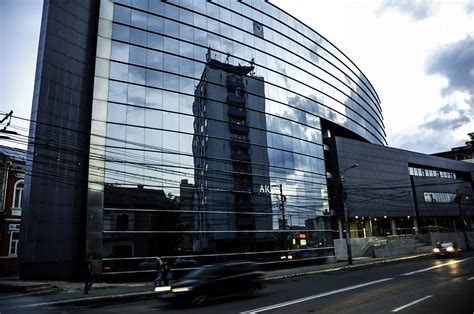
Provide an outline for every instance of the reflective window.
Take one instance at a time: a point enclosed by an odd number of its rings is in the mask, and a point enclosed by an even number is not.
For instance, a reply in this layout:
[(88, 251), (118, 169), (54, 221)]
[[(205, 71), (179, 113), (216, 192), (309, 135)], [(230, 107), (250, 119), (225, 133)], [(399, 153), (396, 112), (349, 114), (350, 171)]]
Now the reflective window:
[(119, 63), (115, 62), (111, 62), (110, 65), (110, 78), (119, 80), (123, 81), (127, 81), (128, 77), (128, 65), (126, 64)]
[(144, 65), (145, 67), (147, 63), (146, 50), (143, 48), (134, 46), (130, 46), (130, 50), (129, 61), (131, 64)]
[(147, 33), (144, 31), (133, 28), (131, 28), (130, 31), (130, 42), (137, 45), (146, 46), (147, 42)]
[(115, 7), (114, 5), (114, 21), (126, 24), (130, 24), (131, 18), (131, 9), (116, 5)]
[(129, 46), (130, 45), (117, 42), (112, 42), (111, 57), (112, 60), (115, 60), (124, 62), (128, 62), (129, 60)]
[(109, 83), (109, 101), (119, 102), (126, 103), (127, 101), (127, 85), (126, 83), (122, 83), (111, 81)]
[(130, 28), (125, 26), (119, 25), (113, 25), (112, 36), (113, 39), (124, 41), (128, 42), (130, 39)]

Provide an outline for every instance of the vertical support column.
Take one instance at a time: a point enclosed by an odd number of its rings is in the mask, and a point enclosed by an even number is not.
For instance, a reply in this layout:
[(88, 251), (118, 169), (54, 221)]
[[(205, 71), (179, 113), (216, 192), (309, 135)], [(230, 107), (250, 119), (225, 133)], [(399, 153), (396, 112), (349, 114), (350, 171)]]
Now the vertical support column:
[(371, 223), (370, 218), (366, 220), (365, 219), (366, 230), (366, 234), (368, 238), (372, 237), (372, 227)]
[(415, 234), (419, 234), (419, 232), (417, 220), (416, 218), (413, 218), (413, 229)]
[(86, 241), (86, 256), (90, 254), (93, 256), (93, 273), (102, 273), (103, 244), (104, 198), (105, 170), (107, 123), (107, 106), (108, 96), (111, 48), (112, 26), (114, 5), (113, 1), (101, 1), (100, 6), (96, 56), (95, 63), (94, 87), (92, 105), (92, 113), (90, 137), (90, 145), (95, 149), (90, 153), (89, 160), (88, 193), (87, 202)]
[(395, 219), (391, 218), (390, 219), (391, 231), (392, 235), (397, 235), (397, 231)]
[(343, 230), (342, 223), (341, 219), (336, 220), (338, 221), (338, 227), (339, 235), (339, 239), (341, 239), (342, 241), (343, 237)]

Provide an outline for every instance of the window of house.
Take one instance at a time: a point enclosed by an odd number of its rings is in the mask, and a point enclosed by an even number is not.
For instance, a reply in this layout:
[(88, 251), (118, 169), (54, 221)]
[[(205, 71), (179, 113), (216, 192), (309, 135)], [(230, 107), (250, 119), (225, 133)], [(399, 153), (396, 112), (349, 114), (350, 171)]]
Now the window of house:
[(9, 256), (14, 257), (18, 256), (18, 250), (19, 236), (19, 232), (17, 231), (10, 231), (10, 235), (9, 252)]
[(12, 215), (16, 215), (17, 216), (21, 215), (22, 203), (22, 196), (24, 188), (24, 180), (20, 180), (18, 181), (17, 181), (14, 187), (13, 204), (12, 211)]

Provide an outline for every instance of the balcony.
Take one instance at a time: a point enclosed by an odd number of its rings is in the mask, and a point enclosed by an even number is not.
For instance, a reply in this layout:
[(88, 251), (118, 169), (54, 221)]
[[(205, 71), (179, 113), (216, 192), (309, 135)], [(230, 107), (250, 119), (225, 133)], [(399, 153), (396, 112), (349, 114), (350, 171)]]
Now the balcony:
[(231, 153), (231, 158), (232, 160), (241, 161), (250, 161), (251, 159), (249, 154), (245, 153)]
[(246, 102), (246, 98), (242, 96), (230, 95), (228, 95), (227, 98), (227, 103), (232, 104), (230, 105), (243, 106), (241, 107), (245, 106)]
[(248, 133), (249, 131), (249, 127), (245, 125), (232, 123), (229, 123), (229, 129), (231, 132), (242, 133)]
[(252, 170), (248, 163), (236, 161), (234, 159), (233, 164), (233, 171), (235, 172), (234, 175), (236, 176), (250, 174), (252, 173)]
[(230, 116), (242, 118), (246, 119), (247, 115), (247, 112), (245, 110), (241, 110), (234, 108), (230, 107), (228, 110), (228, 115)]
[(250, 142), (247, 138), (247, 140), (230, 140), (230, 143), (231, 147), (238, 147), (248, 149), (250, 146)]
[(242, 78), (240, 78), (233, 76), (227, 76), (227, 78), (226, 83), (228, 87), (237, 88), (243, 88), (246, 86), (244, 86)]

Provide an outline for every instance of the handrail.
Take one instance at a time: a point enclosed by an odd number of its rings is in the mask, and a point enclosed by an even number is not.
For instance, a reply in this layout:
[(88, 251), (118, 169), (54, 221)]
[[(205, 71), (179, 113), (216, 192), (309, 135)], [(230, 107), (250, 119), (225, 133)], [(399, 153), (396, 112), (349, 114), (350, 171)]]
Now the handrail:
[(370, 237), (368, 237), (367, 242), (362, 246), (360, 250), (363, 251), (372, 238)]

